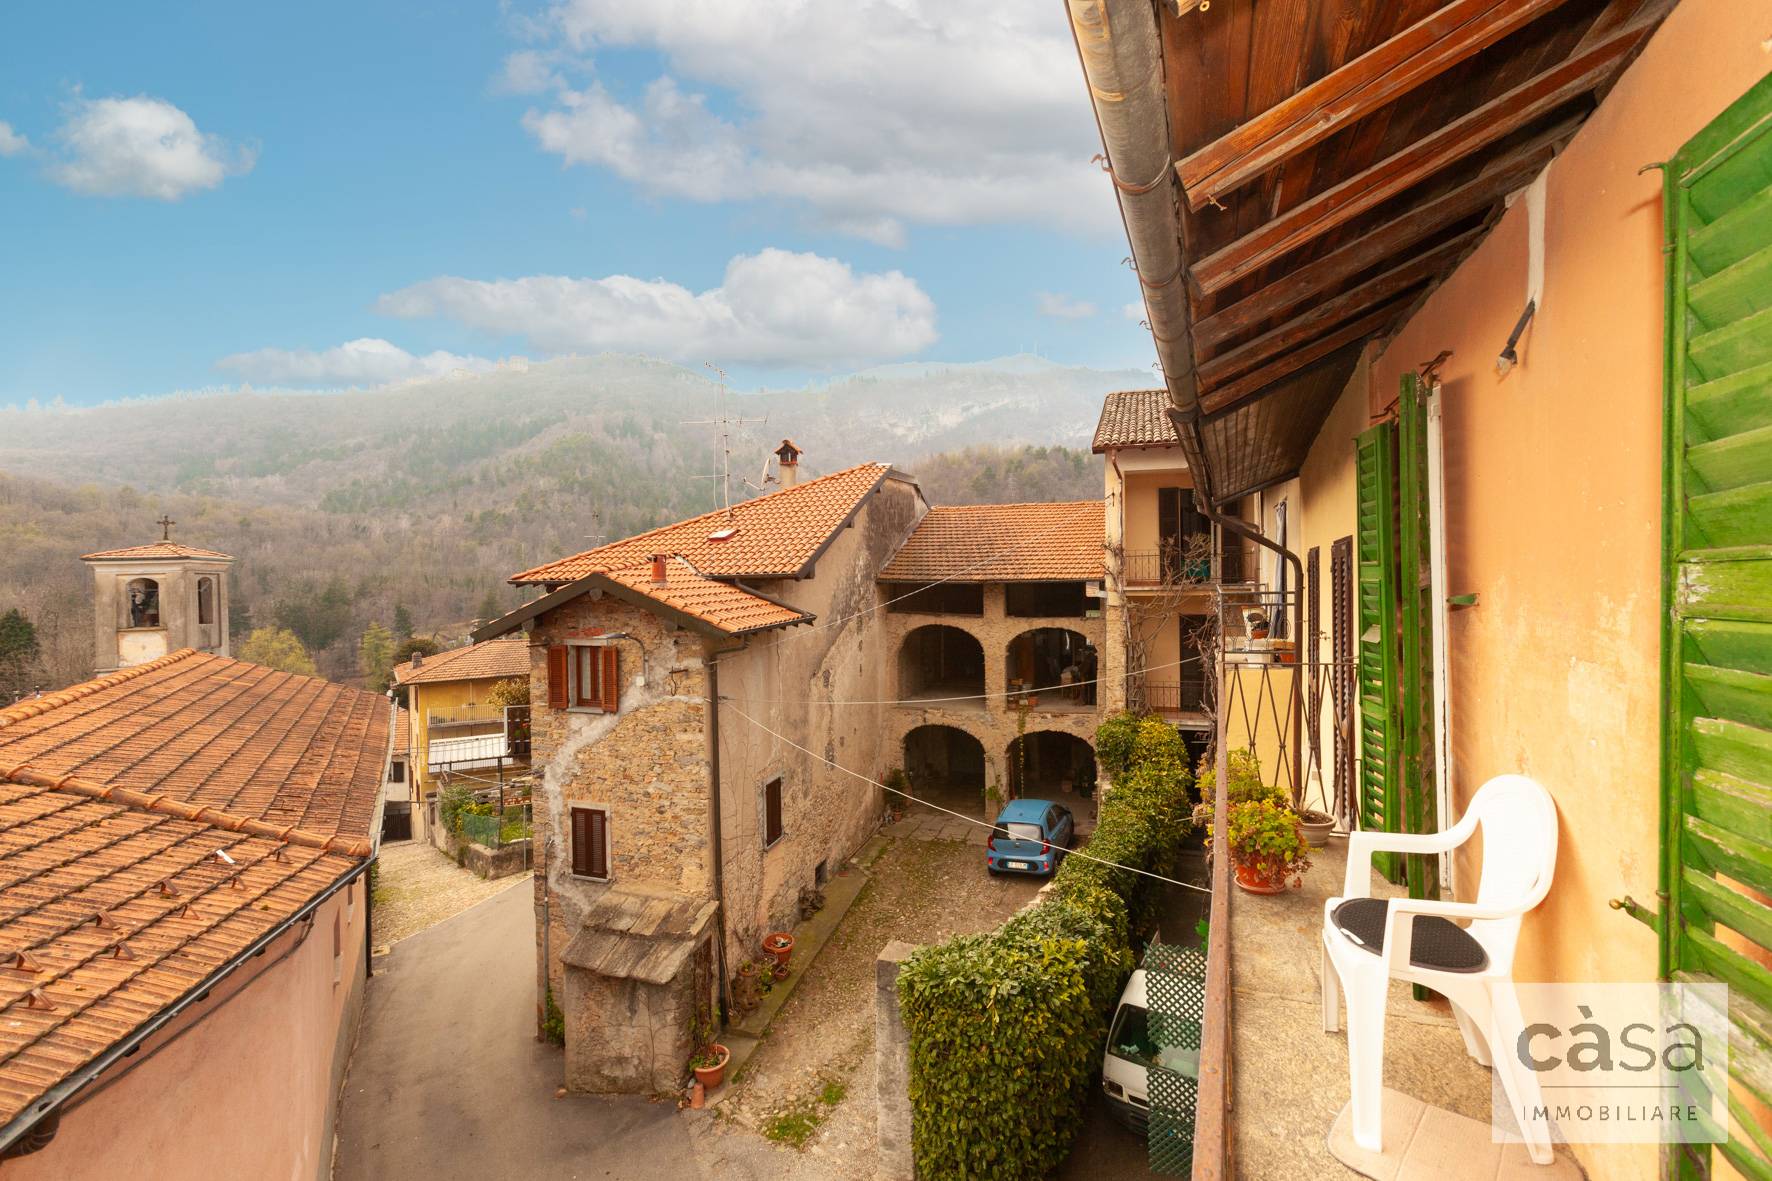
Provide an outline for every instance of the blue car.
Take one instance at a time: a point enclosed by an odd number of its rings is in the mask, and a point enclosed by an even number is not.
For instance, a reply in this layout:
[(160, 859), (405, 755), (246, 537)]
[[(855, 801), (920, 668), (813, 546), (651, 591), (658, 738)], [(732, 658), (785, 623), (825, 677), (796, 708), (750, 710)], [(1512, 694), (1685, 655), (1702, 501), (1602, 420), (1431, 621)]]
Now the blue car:
[(987, 868), (990, 873), (1024, 873), (1044, 876), (1054, 872), (1075, 838), (1075, 825), (1070, 809), (1051, 801), (1036, 799), (1017, 799), (1009, 802), (999, 814), (986, 845)]

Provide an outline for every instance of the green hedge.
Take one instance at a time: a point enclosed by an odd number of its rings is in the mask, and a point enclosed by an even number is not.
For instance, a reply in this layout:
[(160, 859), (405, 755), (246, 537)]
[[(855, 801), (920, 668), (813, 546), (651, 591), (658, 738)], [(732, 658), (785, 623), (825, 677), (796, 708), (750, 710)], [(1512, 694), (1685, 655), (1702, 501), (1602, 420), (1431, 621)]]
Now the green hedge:
[(1099, 1068), (1109, 1016), (1133, 961), (1131, 933), (1147, 928), (1154, 904), (1153, 880), (1117, 867), (1122, 865), (1169, 874), (1190, 823), (1192, 782), (1179, 734), (1159, 720), (1106, 721), (1132, 737), (1125, 767), (1105, 801), (1087, 853), (1118, 865), (1067, 858), (1048, 897), (988, 934), (962, 937), (917, 951), (904, 965), (899, 980), (900, 1005), (910, 1034), (913, 1141), (918, 1176), (926, 1180), (1044, 1176), (1068, 1155)]

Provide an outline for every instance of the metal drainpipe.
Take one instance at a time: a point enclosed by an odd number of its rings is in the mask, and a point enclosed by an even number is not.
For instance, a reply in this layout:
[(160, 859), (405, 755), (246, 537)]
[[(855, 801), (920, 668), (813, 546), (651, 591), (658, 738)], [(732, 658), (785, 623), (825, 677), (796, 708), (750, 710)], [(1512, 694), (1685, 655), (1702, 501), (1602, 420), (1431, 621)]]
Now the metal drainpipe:
[(743, 650), (747, 645), (742, 642), (736, 646), (704, 652), (703, 665), (706, 677), (709, 714), (708, 731), (710, 756), (710, 834), (713, 860), (712, 883), (717, 909), (717, 928), (716, 951), (718, 992), (722, 1010), (728, 1014), (732, 1012), (726, 956), (727, 930), (727, 908), (724, 894), (722, 812), (723, 793), (721, 781), (719, 710), (718, 657)]

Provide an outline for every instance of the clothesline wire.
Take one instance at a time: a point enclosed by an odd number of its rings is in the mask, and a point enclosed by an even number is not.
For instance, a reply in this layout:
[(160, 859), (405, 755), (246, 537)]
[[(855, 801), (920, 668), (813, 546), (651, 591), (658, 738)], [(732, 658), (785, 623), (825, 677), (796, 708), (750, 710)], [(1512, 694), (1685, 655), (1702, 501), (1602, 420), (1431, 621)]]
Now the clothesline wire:
[[(995, 829), (996, 825), (940, 806), (901, 790), (893, 788), (870, 777), (846, 767), (807, 748), (749, 716), (743, 710), (733, 707), (732, 712), (766, 733), (833, 769), (912, 802), (987, 829)], [(1192, 883), (1178, 880), (1150, 871), (1090, 855), (1080, 850), (1071, 850), (1064, 855), (1122, 870), (1168, 884), (1210, 894), (1212, 890)]]

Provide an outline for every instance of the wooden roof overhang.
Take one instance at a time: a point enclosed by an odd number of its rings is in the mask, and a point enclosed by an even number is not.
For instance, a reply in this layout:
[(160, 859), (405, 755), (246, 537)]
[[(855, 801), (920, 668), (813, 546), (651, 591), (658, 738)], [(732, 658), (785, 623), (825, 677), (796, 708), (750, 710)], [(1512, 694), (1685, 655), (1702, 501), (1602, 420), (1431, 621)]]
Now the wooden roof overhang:
[(1391, 335), (1478, 243), (1498, 218), (1505, 198), (1529, 183), (1573, 135), (1674, 4), (1668, 0), (1218, 0), (1201, 11), (1186, 0), (1156, 0), (1169, 139), (1181, 196), (1176, 211), (1202, 447), (1215, 500), (1221, 502), (1294, 476), (1367, 341)]

